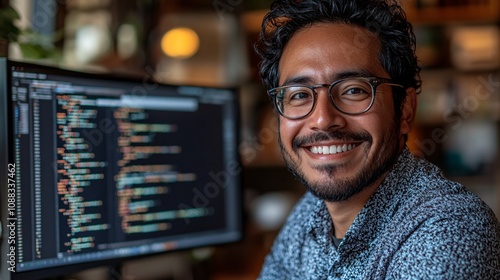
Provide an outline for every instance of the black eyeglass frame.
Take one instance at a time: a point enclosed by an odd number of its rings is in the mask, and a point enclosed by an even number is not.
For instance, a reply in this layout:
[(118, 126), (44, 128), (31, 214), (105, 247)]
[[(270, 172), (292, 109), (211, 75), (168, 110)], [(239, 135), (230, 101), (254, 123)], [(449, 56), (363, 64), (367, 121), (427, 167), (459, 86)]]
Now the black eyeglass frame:
[[(275, 107), (282, 117), (292, 120), (296, 120), (300, 119), (305, 118), (311, 114), (315, 108), (318, 94), (316, 89), (324, 87), (328, 88), (328, 95), (331, 102), (337, 110), (345, 114), (350, 115), (359, 115), (364, 113), (370, 110), (373, 105), (375, 98), (376, 90), (379, 85), (384, 84), (405, 88), (401, 85), (396, 83), (392, 80), (387, 78), (377, 77), (351, 77), (337, 80), (330, 84), (321, 84), (313, 85), (297, 84), (282, 86), (270, 89), (266, 93), (271, 97)], [(332, 88), (339, 83), (346, 81), (347, 80), (362, 80), (366, 82), (370, 85), (372, 91), (372, 95), (370, 103), (368, 107), (364, 110), (360, 112), (353, 113), (344, 111), (337, 105), (332, 97), (331, 93)], [(292, 87), (302, 87), (309, 88), (313, 93), (314, 98), (313, 105), (308, 113), (303, 116), (297, 117), (290, 117), (285, 115), (277, 104), (277, 92), (285, 88), (289, 88)]]

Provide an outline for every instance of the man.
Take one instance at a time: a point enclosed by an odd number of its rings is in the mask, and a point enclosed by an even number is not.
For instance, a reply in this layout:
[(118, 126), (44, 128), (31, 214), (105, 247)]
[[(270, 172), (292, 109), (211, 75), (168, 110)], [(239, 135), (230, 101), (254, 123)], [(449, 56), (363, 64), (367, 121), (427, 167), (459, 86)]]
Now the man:
[(492, 211), (477, 197), (469, 192), (461, 185), (443, 178), (439, 169), (430, 163), (412, 156), (405, 143), (415, 118), (417, 99), (421, 84), (415, 51), (415, 37), (403, 11), (396, 1), (356, 0), (279, 0), (274, 2), (265, 18), (256, 49), (262, 58), (260, 73), (276, 108), (279, 121), (279, 143), (283, 157), (288, 167), (303, 183), (308, 191), (296, 206), (277, 238), (260, 274), (260, 279), (500, 279), (500, 226)]

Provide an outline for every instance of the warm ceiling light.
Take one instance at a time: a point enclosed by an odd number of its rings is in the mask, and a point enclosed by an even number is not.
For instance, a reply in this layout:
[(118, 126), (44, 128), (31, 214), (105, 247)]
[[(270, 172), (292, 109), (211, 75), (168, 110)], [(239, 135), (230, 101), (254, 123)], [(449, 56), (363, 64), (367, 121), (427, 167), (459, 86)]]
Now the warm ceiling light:
[(199, 38), (195, 31), (189, 28), (176, 28), (172, 29), (165, 33), (161, 41), (161, 48), (165, 54), (171, 57), (184, 59), (192, 56), (198, 51), (199, 45)]

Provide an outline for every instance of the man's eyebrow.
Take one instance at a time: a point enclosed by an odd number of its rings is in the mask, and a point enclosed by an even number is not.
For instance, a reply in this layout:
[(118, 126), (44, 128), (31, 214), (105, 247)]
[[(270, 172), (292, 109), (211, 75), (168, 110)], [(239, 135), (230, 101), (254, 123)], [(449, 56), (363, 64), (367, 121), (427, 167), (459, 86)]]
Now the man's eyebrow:
[(291, 77), (285, 80), (283, 84), (280, 86), (284, 86), (298, 84), (310, 84), (312, 83), (312, 79), (310, 77), (306, 76), (294, 76), (296, 77)]
[(375, 75), (369, 71), (367, 70), (361, 69), (363, 70), (347, 71), (336, 73), (332, 79), (332, 82), (336, 80), (348, 78), (359, 77), (374, 77)]
[[(348, 78), (357, 77), (374, 77), (374, 74), (367, 70), (356, 70), (352, 71), (347, 71), (336, 73), (332, 77), (330, 81), (326, 81), (326, 83), (331, 83), (337, 80)], [(285, 80), (283, 84), (280, 86), (285, 86), (299, 84), (304, 84), (308, 85), (313, 83), (312, 78), (308, 76), (294, 76), (296, 77), (291, 77)]]

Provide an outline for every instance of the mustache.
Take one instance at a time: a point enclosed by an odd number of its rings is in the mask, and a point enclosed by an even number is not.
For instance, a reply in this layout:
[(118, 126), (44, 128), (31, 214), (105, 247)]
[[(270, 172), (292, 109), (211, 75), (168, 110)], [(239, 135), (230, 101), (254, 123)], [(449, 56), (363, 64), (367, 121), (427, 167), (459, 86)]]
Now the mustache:
[(300, 146), (309, 145), (316, 142), (332, 140), (341, 141), (359, 141), (359, 142), (363, 141), (372, 142), (372, 138), (370, 134), (366, 132), (339, 131), (334, 131), (326, 132), (322, 131), (320, 132), (316, 132), (309, 135), (295, 138), (292, 143), (294, 150), (299, 148)]

